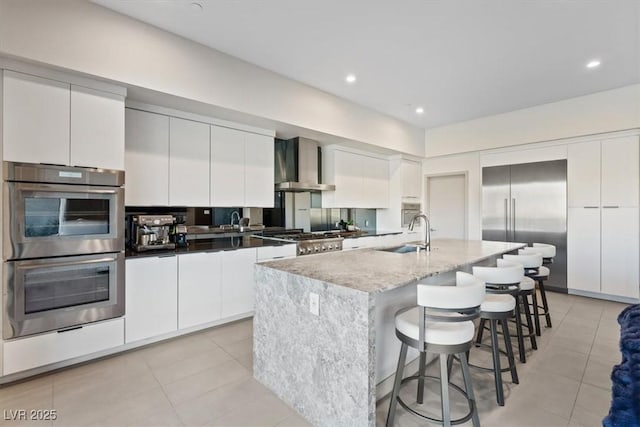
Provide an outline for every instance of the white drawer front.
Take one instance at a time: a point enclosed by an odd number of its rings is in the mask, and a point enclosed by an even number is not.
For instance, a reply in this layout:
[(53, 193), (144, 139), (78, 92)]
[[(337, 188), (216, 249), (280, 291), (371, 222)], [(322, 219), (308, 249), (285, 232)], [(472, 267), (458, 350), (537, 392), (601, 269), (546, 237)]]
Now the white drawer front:
[(4, 356), (3, 367), (3, 374), (6, 375), (85, 355), (119, 346), (124, 344), (124, 318), (120, 318), (112, 320), (83, 326), (82, 328), (67, 331), (62, 333), (54, 332), (14, 340), (3, 343)]
[(261, 247), (257, 248), (257, 260), (260, 261), (269, 260), (279, 258), (296, 257), (296, 244), (288, 244), (290, 245), (277, 246), (273, 246)]

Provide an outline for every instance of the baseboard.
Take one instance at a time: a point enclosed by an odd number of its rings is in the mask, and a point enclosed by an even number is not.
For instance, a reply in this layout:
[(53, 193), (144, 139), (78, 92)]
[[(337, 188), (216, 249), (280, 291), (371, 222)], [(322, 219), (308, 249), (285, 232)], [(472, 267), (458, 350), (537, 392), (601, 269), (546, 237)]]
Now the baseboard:
[(636, 304), (640, 303), (639, 299), (632, 298), (613, 295), (601, 293), (585, 291), (581, 290), (573, 289), (568, 289), (568, 294), (573, 295), (582, 296), (591, 298), (600, 299), (630, 304)]

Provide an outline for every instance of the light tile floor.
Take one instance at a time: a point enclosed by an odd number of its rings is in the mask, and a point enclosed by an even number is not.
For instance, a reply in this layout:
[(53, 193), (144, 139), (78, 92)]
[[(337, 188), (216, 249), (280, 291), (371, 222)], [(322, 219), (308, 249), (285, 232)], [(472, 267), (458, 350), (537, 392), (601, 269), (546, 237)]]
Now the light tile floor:
[[(252, 321), (245, 320), (35, 378), (0, 388), (1, 425), (19, 426), (26, 423), (6, 420), (8, 410), (27, 409), (56, 409), (58, 418), (54, 422), (36, 421), (32, 425), (79, 426), (302, 426), (309, 425), (276, 396), (252, 378)], [(496, 406), (492, 376), (484, 372), (473, 371), (474, 385), (479, 402), (481, 424), (487, 426), (598, 426), (608, 411), (610, 400), (610, 372), (614, 364), (619, 362), (617, 315), (626, 305), (610, 302), (550, 293), (553, 329), (545, 329), (539, 341), (539, 351), (529, 352), (527, 364), (518, 366), (520, 385), (514, 385), (505, 380), (506, 406)], [(407, 426), (424, 425), (399, 408), (396, 425)], [(389, 399), (378, 402), (378, 425), (384, 425)], [(472, 349), (472, 360), (478, 363), (489, 361), (489, 353)], [(412, 393), (415, 402), (415, 388), (402, 390), (409, 397)], [(459, 375), (454, 373), (454, 381), (459, 381)]]

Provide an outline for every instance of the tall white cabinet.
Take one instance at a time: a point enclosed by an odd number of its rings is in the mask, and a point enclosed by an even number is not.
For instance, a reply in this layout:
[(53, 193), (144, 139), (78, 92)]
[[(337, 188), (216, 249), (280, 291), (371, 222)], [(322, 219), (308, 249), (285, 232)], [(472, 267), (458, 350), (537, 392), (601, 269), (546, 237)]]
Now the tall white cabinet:
[(568, 287), (575, 290), (636, 299), (640, 296), (639, 274), (640, 222), (639, 214), (640, 176), (640, 153), (638, 136), (630, 136), (598, 141), (592, 141), (568, 145), (568, 239), (567, 243), (568, 261)]

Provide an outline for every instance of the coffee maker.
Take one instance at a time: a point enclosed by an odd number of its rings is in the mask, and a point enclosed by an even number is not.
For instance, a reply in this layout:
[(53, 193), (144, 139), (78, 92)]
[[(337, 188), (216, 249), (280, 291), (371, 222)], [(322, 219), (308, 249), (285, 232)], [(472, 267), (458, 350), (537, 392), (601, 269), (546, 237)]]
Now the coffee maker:
[(173, 215), (133, 215), (131, 219), (132, 230), (131, 235), (132, 239), (131, 244), (132, 249), (139, 252), (143, 251), (161, 249), (175, 249), (176, 244), (169, 239), (176, 220)]

